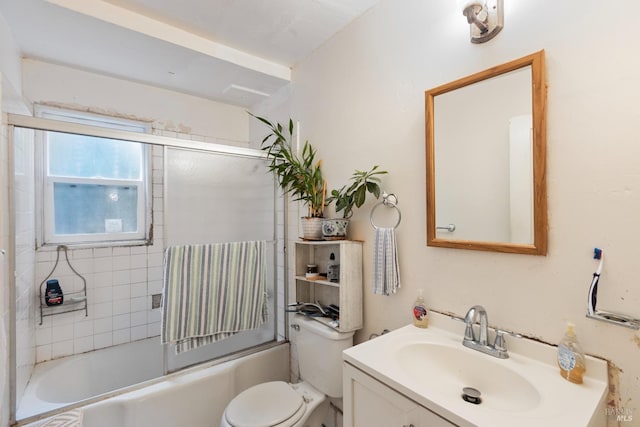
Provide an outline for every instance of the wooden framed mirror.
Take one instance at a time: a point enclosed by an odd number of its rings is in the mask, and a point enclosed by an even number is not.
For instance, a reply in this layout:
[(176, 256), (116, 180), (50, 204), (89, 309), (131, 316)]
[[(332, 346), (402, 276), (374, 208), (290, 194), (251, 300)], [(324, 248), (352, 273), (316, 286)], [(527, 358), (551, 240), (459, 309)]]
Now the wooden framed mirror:
[(527, 56), (445, 84), (425, 92), (427, 209), (427, 246), (541, 255), (547, 254), (546, 158), (546, 86), (544, 68), (544, 50)]

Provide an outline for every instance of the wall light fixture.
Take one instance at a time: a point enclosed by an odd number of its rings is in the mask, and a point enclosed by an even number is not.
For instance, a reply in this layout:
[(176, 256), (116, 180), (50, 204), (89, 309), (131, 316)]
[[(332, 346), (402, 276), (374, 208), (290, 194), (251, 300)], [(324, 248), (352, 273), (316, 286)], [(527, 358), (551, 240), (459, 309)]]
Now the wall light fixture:
[(476, 0), (472, 1), (466, 0), (458, 0), (458, 5), (470, 26), (470, 38), (472, 43), (483, 43), (490, 40), (498, 34), (503, 27), (503, 0)]

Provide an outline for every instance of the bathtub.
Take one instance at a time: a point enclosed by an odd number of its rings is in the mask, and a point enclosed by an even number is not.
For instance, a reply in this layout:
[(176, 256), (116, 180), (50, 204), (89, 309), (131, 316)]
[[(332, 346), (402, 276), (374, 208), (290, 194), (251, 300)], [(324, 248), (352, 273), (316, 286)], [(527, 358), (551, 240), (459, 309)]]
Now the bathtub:
[(45, 362), (36, 365), (20, 402), (17, 413), (17, 420), (65, 406), (96, 396), (162, 376), (163, 370), (163, 353), (158, 337), (155, 337), (95, 351)]
[[(277, 380), (287, 381), (289, 377), (289, 344), (276, 345), (264, 350), (220, 363), (210, 362), (153, 380), (162, 374), (162, 354), (156, 351), (146, 352), (148, 358), (143, 364), (133, 363), (125, 364), (136, 367), (129, 372), (113, 372), (108, 365), (117, 357), (141, 357), (148, 348), (157, 347), (157, 338), (133, 343), (41, 364), (36, 368), (18, 410), (18, 420), (30, 417), (34, 414), (66, 407), (77, 407), (74, 402), (104, 393), (109, 393), (98, 401), (81, 407), (84, 419), (83, 427), (135, 427), (218, 426), (225, 407), (232, 398), (244, 389), (261, 382)], [(134, 390), (119, 395), (109, 391), (145, 381), (149, 382)], [(35, 372), (43, 365), (49, 365), (42, 368), (43, 372)], [(96, 375), (99, 380), (91, 379), (90, 375)]]

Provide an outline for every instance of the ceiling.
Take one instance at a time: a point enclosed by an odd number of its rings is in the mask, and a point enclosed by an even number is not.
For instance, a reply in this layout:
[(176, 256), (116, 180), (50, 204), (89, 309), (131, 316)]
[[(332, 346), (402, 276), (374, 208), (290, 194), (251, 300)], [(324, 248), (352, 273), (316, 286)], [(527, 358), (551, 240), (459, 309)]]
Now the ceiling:
[(24, 57), (58, 64), (164, 88), (244, 107), (248, 107), (268, 97), (290, 82), (293, 66), (380, 0), (37, 0), (0, 0), (0, 13), (6, 20)]

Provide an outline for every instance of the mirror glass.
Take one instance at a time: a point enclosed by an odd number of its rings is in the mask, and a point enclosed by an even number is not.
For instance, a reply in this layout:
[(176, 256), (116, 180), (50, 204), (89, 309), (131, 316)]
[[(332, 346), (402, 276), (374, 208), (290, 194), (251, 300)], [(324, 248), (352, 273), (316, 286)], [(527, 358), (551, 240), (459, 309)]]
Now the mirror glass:
[(426, 92), (427, 208), (427, 245), (434, 246), (546, 255), (545, 115), (544, 52), (536, 53), (432, 89)]

